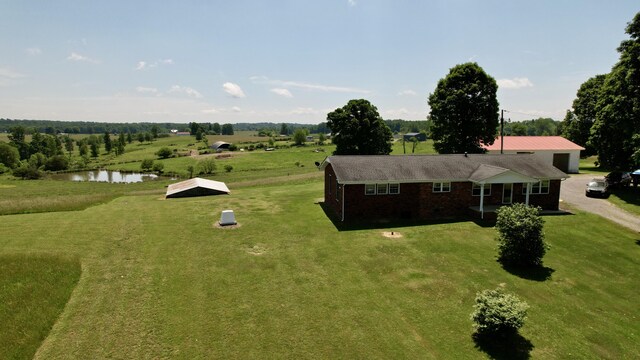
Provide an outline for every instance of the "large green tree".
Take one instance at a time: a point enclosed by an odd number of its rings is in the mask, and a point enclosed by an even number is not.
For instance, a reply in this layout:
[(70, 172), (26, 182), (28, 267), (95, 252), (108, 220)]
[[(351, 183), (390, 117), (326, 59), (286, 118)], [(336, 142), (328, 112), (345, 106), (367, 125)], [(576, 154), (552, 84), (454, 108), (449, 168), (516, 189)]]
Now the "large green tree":
[(366, 100), (362, 99), (350, 100), (346, 105), (331, 112), (327, 116), (327, 126), (330, 128), (333, 135), (332, 141), (336, 146), (335, 155), (388, 155), (392, 149), (391, 145), (392, 133), (390, 129), (383, 120), (379, 114), (376, 107)]
[(640, 13), (637, 13), (625, 30), (631, 39), (624, 40), (618, 48), (620, 59), (605, 78), (598, 96), (595, 119), (589, 141), (597, 152), (600, 163), (604, 166), (613, 169), (626, 169), (640, 165), (640, 24)]
[(439, 81), (435, 90), (428, 98), (428, 103), (431, 109), (430, 114), (432, 120), (431, 135), (434, 141), (434, 148), (439, 153), (483, 153), (480, 143), (493, 144), (499, 122), (499, 107), (496, 94), (498, 87), (494, 78), (489, 75), (476, 63), (466, 63), (457, 65), (450, 70), (448, 75)]
[(591, 155), (595, 153), (595, 149), (588, 143), (589, 138), (591, 134), (591, 129), (595, 121), (597, 113), (597, 106), (603, 84), (607, 75), (598, 75), (591, 78), (581, 85), (573, 102), (573, 112), (568, 112), (563, 122), (563, 130), (562, 135), (566, 138), (586, 148), (584, 155)]

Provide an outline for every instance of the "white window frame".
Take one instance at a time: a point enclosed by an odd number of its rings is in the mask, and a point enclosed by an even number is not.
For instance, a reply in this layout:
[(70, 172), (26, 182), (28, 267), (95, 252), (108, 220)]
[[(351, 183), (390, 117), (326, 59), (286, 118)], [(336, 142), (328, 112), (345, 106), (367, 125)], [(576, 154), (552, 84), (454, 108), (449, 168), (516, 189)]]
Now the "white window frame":
[[(398, 183), (390, 183), (388, 187), (389, 195), (396, 195), (400, 194), (400, 184)], [(394, 188), (397, 190), (392, 192), (392, 188)]]
[(432, 192), (437, 193), (441, 193), (450, 192), (451, 190), (451, 182), (434, 182), (433, 185)]
[(365, 195), (376, 195), (376, 184), (365, 184)]
[[(480, 184), (472, 183), (472, 196), (476, 196), (478, 197), (480, 196), (481, 186)], [(491, 184), (485, 184), (484, 192), (484, 196), (490, 196), (491, 194), (491, 188), (492, 188)], [(478, 194), (476, 194), (475, 195), (474, 190), (478, 189)]]
[[(549, 194), (550, 184), (550, 180), (546, 179), (548, 180), (540, 180), (539, 182), (535, 183), (532, 184), (530, 194), (533, 195)], [(526, 182), (523, 186), (522, 194), (526, 194)], [(543, 184), (547, 184), (544, 187)], [(545, 189), (544, 191), (542, 190)]]
[(389, 193), (389, 184), (387, 183), (380, 183), (376, 184), (376, 194), (379, 195), (388, 195)]

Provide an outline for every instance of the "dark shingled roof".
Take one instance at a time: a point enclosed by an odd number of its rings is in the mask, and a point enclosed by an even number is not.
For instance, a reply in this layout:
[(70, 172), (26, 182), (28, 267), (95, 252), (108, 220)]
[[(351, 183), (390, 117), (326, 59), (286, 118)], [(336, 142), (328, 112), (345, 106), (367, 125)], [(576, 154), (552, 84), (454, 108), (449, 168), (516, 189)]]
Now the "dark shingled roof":
[(533, 154), (470, 154), (466, 156), (462, 154), (454, 155), (404, 155), (400, 156), (382, 155), (339, 155), (327, 157), (321, 166), (322, 170), (329, 162), (332, 166), (338, 180), (342, 183), (360, 183), (380, 181), (403, 182), (460, 181), (479, 181), (511, 170), (522, 175), (538, 179), (565, 179), (568, 175), (551, 165), (539, 159)]

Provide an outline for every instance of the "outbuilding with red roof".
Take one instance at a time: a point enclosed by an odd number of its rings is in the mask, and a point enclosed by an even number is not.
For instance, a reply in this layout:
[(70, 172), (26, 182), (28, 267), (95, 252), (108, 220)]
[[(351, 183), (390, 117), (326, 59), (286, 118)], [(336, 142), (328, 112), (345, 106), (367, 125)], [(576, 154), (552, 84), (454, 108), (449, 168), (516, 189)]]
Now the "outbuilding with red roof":
[(561, 136), (504, 136), (504, 142), (499, 136), (492, 145), (483, 145), (487, 153), (500, 154), (502, 148), (502, 153), (507, 154), (525, 154), (529, 153), (534, 154), (540, 159), (567, 173), (579, 173), (579, 167), (580, 151), (586, 149)]

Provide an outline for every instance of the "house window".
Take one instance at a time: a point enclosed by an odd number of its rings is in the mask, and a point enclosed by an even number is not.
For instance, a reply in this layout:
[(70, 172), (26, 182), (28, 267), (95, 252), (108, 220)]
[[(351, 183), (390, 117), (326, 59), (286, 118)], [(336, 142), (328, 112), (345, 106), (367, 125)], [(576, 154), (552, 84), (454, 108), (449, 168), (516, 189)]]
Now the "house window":
[[(481, 192), (481, 188), (480, 184), (473, 183), (472, 190), (472, 196), (480, 196)], [(490, 196), (491, 194), (491, 185), (489, 184), (485, 186), (484, 191), (484, 196)]]
[(449, 182), (434, 182), (433, 185), (433, 192), (450, 192), (451, 190), (451, 183)]
[(339, 202), (340, 202), (342, 196), (343, 186), (342, 186), (338, 183), (336, 183), (336, 201)]
[(365, 195), (375, 195), (376, 193), (376, 185), (374, 184), (365, 184)]
[[(530, 194), (548, 194), (549, 192), (549, 187), (550, 181), (548, 180), (541, 180), (540, 182), (532, 184), (532, 186)], [(522, 193), (526, 195), (526, 184), (523, 184), (523, 188)]]
[(365, 195), (382, 195), (393, 194), (391, 195), (399, 194), (400, 192), (399, 184), (395, 183), (390, 184), (384, 183), (377, 184), (365, 184)]

